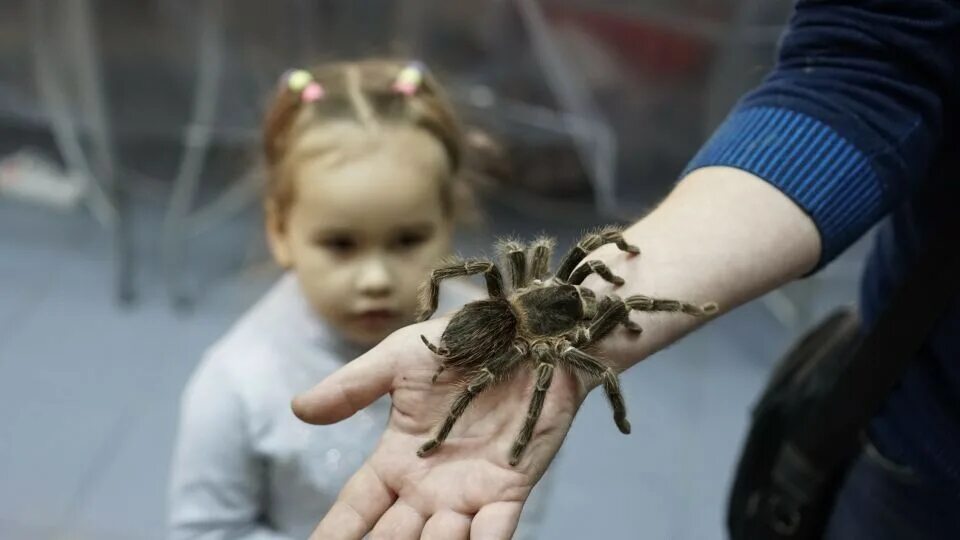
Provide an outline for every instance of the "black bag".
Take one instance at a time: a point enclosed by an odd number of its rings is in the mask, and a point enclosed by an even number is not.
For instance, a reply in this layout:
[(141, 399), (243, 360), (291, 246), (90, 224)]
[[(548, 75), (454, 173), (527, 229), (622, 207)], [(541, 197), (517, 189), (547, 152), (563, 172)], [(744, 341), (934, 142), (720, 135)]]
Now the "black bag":
[(779, 363), (753, 412), (752, 424), (740, 458), (728, 504), (727, 525), (732, 540), (810, 540), (822, 538), (838, 490), (850, 465), (862, 448), (862, 431), (899, 379), (911, 359), (915, 357), (940, 314), (954, 297), (960, 284), (960, 250), (950, 243), (956, 235), (960, 212), (953, 211), (951, 226), (940, 229), (941, 233), (920, 257), (884, 310), (866, 334), (862, 334), (856, 313), (850, 307), (838, 310), (800, 340)]
[[(862, 340), (859, 318), (854, 309), (845, 307), (837, 310), (799, 340), (779, 362), (753, 411), (751, 428), (743, 449), (729, 500), (728, 527), (732, 539), (754, 539), (777, 538), (772, 532), (783, 538), (819, 538), (833, 501), (832, 495), (841, 479), (839, 474), (830, 479), (825, 494), (808, 513), (802, 524), (794, 511), (784, 506), (776, 492), (772, 472), (791, 429), (803, 422), (815, 403), (822, 399), (852, 358), (852, 353)], [(801, 526), (816, 531), (798, 530)]]

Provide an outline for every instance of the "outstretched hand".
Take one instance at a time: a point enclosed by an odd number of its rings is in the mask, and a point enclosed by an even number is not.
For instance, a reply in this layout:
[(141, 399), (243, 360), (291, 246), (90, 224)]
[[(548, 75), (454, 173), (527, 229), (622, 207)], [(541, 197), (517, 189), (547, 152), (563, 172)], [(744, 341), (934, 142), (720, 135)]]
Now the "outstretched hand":
[(431, 437), (460, 387), (456, 375), (448, 372), (432, 383), (439, 361), (421, 342), (420, 334), (437, 341), (448, 319), (439, 319), (400, 329), (360, 358), (351, 362), (293, 401), (295, 415), (312, 424), (331, 424), (347, 418), (389, 392), (393, 402), (389, 421), (377, 447), (340, 493), (335, 504), (320, 523), (311, 538), (329, 540), (361, 539), (368, 533), (372, 539), (511, 539), (527, 497), (557, 452), (588, 389), (573, 375), (559, 370), (548, 393), (532, 439), (521, 461), (515, 466), (509, 465), (510, 451), (525, 418), (533, 386), (533, 371), (522, 370), (515, 376), (483, 392), (471, 404), (441, 447), (425, 458), (418, 457), (417, 449)]

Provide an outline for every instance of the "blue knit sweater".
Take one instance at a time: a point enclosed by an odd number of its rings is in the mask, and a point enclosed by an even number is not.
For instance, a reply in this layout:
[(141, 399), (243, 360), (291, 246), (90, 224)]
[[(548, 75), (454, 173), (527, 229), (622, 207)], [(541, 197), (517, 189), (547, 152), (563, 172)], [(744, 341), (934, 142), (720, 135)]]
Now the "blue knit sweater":
[[(882, 221), (862, 282), (862, 304), (865, 326), (872, 323), (924, 244), (943, 230), (937, 226), (946, 208), (956, 213), (960, 191), (960, 0), (800, 0), (781, 44), (777, 66), (759, 87), (743, 98), (686, 170), (715, 165), (731, 166), (751, 172), (780, 189), (811, 216), (822, 237), (822, 267), (875, 224)], [(937, 325), (921, 353), (870, 426), (870, 434), (881, 451), (955, 490), (960, 490), (960, 301), (958, 297)], [(943, 206), (915, 196), (920, 189), (935, 191)]]

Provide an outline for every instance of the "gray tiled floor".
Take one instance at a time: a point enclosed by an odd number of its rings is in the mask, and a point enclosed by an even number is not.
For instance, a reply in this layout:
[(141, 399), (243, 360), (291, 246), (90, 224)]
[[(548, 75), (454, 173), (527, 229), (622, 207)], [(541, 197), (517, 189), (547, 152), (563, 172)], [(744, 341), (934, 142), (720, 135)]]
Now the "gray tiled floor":
[[(63, 215), (0, 200), (0, 539), (158, 539), (163, 537), (165, 481), (180, 388), (203, 351), (269, 283), (269, 273), (243, 272), (219, 280), (190, 315), (172, 313), (150, 265), (144, 265), (139, 280), (142, 297), (133, 309), (120, 309), (111, 300), (112, 268), (109, 237), (81, 213)], [(746, 422), (747, 409), (763, 381), (770, 361), (788, 342), (792, 333), (777, 325), (760, 303), (753, 303), (715, 323), (624, 375), (624, 385), (634, 427), (633, 435), (624, 438), (613, 427), (602, 395), (591, 395), (575, 423), (553, 475), (555, 483), (543, 538), (721, 539), (723, 503), (730, 472)], [(490, 233), (526, 232), (524, 215), (503, 207), (489, 221), (487, 230), (464, 239), (464, 251), (474, 251)], [(815, 313), (853, 297), (853, 281), (844, 276), (832, 278), (815, 294)], [(573, 219), (565, 212), (562, 217), (536, 216), (538, 225), (568, 237), (590, 218)]]

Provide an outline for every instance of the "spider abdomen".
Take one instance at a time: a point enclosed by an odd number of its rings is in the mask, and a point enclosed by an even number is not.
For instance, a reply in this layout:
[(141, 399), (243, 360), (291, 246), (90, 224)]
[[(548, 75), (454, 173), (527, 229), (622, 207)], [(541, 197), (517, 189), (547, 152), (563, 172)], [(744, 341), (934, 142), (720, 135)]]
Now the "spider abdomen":
[(441, 339), (442, 345), (449, 351), (444, 360), (444, 366), (458, 369), (468, 369), (478, 368), (510, 347), (516, 334), (518, 322), (512, 307), (505, 298), (475, 301), (466, 305), (454, 315), (444, 332)]

